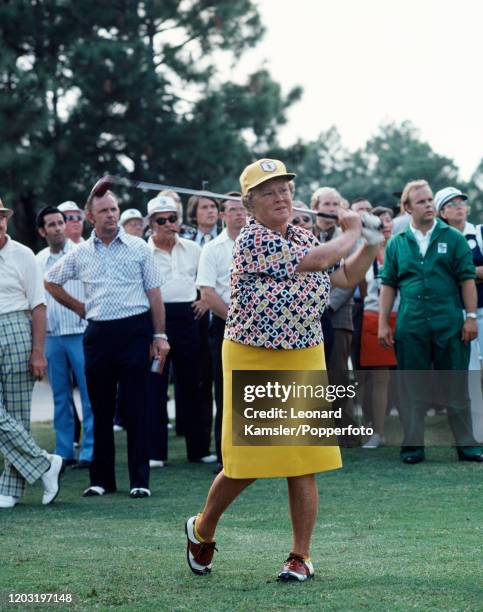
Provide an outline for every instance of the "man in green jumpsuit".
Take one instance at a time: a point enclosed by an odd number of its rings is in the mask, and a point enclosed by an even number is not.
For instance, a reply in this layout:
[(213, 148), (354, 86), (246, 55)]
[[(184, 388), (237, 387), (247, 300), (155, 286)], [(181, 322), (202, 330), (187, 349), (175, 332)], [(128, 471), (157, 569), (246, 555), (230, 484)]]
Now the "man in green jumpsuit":
[[(475, 440), (472, 432), (466, 374), (469, 362), (470, 342), (477, 336), (475, 270), (470, 249), (463, 235), (436, 218), (432, 192), (427, 181), (412, 181), (406, 185), (400, 200), (411, 217), (410, 227), (391, 239), (386, 248), (384, 266), (381, 277), (379, 340), (383, 346), (395, 346), (398, 370), (455, 370), (454, 375), (442, 375), (437, 379), (447, 403), (448, 420), (455, 439), (460, 460), (483, 462), (483, 450)], [(424, 420), (427, 407), (424, 395), (429, 395), (431, 377), (412, 373), (408, 375), (399, 374), (403, 389), (399, 402), (399, 410), (404, 432), (400, 458), (406, 463), (414, 464), (424, 460)], [(389, 324), (389, 318), (397, 290), (401, 300), (398, 312), (396, 331), (394, 337)], [(461, 311), (464, 306), (466, 319)]]

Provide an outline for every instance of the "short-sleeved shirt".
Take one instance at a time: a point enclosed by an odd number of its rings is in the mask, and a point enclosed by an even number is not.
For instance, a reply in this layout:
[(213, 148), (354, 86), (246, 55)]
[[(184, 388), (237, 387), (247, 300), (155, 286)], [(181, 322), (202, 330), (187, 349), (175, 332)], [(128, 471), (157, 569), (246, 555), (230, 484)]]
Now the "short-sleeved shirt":
[(83, 283), (85, 292), (86, 319), (98, 321), (121, 319), (141, 314), (149, 309), (149, 302), (146, 292), (161, 286), (161, 275), (151, 249), (141, 238), (130, 235), (120, 228), (114, 240), (107, 246), (97, 237), (94, 229), (90, 238), (68, 253), (46, 273), (46, 280), (63, 286), (68, 280), (77, 279)]
[[(49, 292), (45, 291), (46, 302), (47, 306), (47, 334), (53, 336), (81, 334), (86, 330), (87, 322), (76, 313), (57, 302)], [(67, 240), (62, 250), (58, 253), (52, 253), (49, 246), (37, 253), (36, 258), (39, 263), (43, 275), (68, 253), (77, 247), (71, 240)], [(76, 280), (71, 280), (65, 284), (64, 289), (72, 296), (81, 302), (85, 302), (85, 295), (83, 286), (81, 282)]]
[(316, 346), (323, 341), (320, 319), (328, 299), (330, 286), (329, 271), (319, 272), (297, 272), (297, 266), (312, 248), (318, 244), (318, 240), (307, 230), (289, 224), (285, 236), (262, 225), (253, 218), (249, 218), (248, 222), (242, 229), (235, 243), (231, 273), (231, 301), (225, 329), (225, 338), (242, 344), (273, 349), (298, 349)]
[(194, 242), (176, 236), (174, 246), (170, 252), (157, 248), (151, 236), (148, 241), (148, 246), (152, 250), (156, 264), (161, 272), (161, 291), (164, 303), (178, 303), (193, 302), (196, 298), (197, 293), (196, 284), (196, 277), (200, 255), (202, 251), (200, 246)]
[(196, 282), (198, 287), (212, 287), (226, 304), (230, 304), (230, 269), (233, 257), (233, 249), (235, 242), (229, 235), (225, 228), (214, 240), (204, 246), (200, 258), (198, 272)]
[(20, 311), (33, 310), (37, 305), (46, 304), (41, 270), (32, 250), (7, 236), (7, 242), (0, 250), (0, 315)]

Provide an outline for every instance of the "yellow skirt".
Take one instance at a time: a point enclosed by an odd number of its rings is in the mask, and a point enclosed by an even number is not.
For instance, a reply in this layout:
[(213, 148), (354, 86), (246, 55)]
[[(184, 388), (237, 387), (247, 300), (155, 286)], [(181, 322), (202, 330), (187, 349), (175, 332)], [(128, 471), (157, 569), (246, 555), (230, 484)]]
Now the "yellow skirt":
[(224, 403), (222, 433), (222, 451), (224, 471), (225, 475), (231, 478), (258, 478), (298, 476), (336, 469), (342, 467), (340, 451), (338, 446), (232, 446), (232, 370), (318, 370), (325, 369), (325, 361), (323, 344), (312, 348), (289, 350), (274, 350), (245, 345), (224, 339), (222, 352), (224, 385)]

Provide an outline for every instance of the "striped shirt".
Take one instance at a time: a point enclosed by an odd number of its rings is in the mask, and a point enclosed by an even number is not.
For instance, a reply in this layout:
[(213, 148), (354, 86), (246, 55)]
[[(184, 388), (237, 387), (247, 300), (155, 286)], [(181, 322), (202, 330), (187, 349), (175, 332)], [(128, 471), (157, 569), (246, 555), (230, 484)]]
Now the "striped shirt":
[(140, 314), (149, 310), (150, 305), (146, 292), (161, 286), (161, 275), (156, 265), (152, 251), (142, 239), (128, 234), (121, 227), (116, 237), (109, 245), (105, 245), (96, 235), (94, 229), (90, 238), (62, 257), (46, 274), (46, 280), (63, 286), (68, 280), (77, 279), (83, 283), (85, 295), (86, 319), (98, 321), (122, 319)]
[[(77, 334), (82, 334), (88, 324), (82, 318), (71, 310), (63, 306), (58, 302), (46, 290), (47, 314), (47, 334), (53, 336)], [(72, 241), (67, 240), (63, 249), (58, 253), (52, 253), (49, 246), (39, 252), (36, 256), (44, 276), (49, 269), (70, 251), (77, 247)], [(81, 281), (71, 280), (66, 283), (64, 287), (67, 292), (79, 301), (84, 302), (85, 298), (84, 290)]]

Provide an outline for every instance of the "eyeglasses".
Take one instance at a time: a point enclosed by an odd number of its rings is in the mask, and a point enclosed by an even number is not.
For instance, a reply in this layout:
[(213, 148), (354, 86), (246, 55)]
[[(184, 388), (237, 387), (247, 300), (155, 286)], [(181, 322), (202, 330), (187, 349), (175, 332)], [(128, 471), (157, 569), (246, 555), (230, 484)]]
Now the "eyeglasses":
[(454, 208), (452, 207), (463, 206), (468, 206), (468, 202), (464, 200), (450, 200), (450, 201), (445, 204), (444, 203), (444, 208), (449, 207)]
[(83, 216), (78, 214), (66, 214), (65, 216), (67, 221), (81, 221), (83, 220)]
[(155, 219), (155, 221), (157, 224), (161, 226), (165, 224), (169, 221), (170, 223), (174, 223), (177, 222), (178, 219), (177, 215), (170, 215), (169, 217), (165, 218), (159, 218)]
[(301, 223), (302, 221), (306, 223), (307, 223), (311, 222), (311, 218), (308, 216), (302, 215), (304, 216), (298, 217), (294, 217), (292, 220), (292, 224), (297, 225)]

